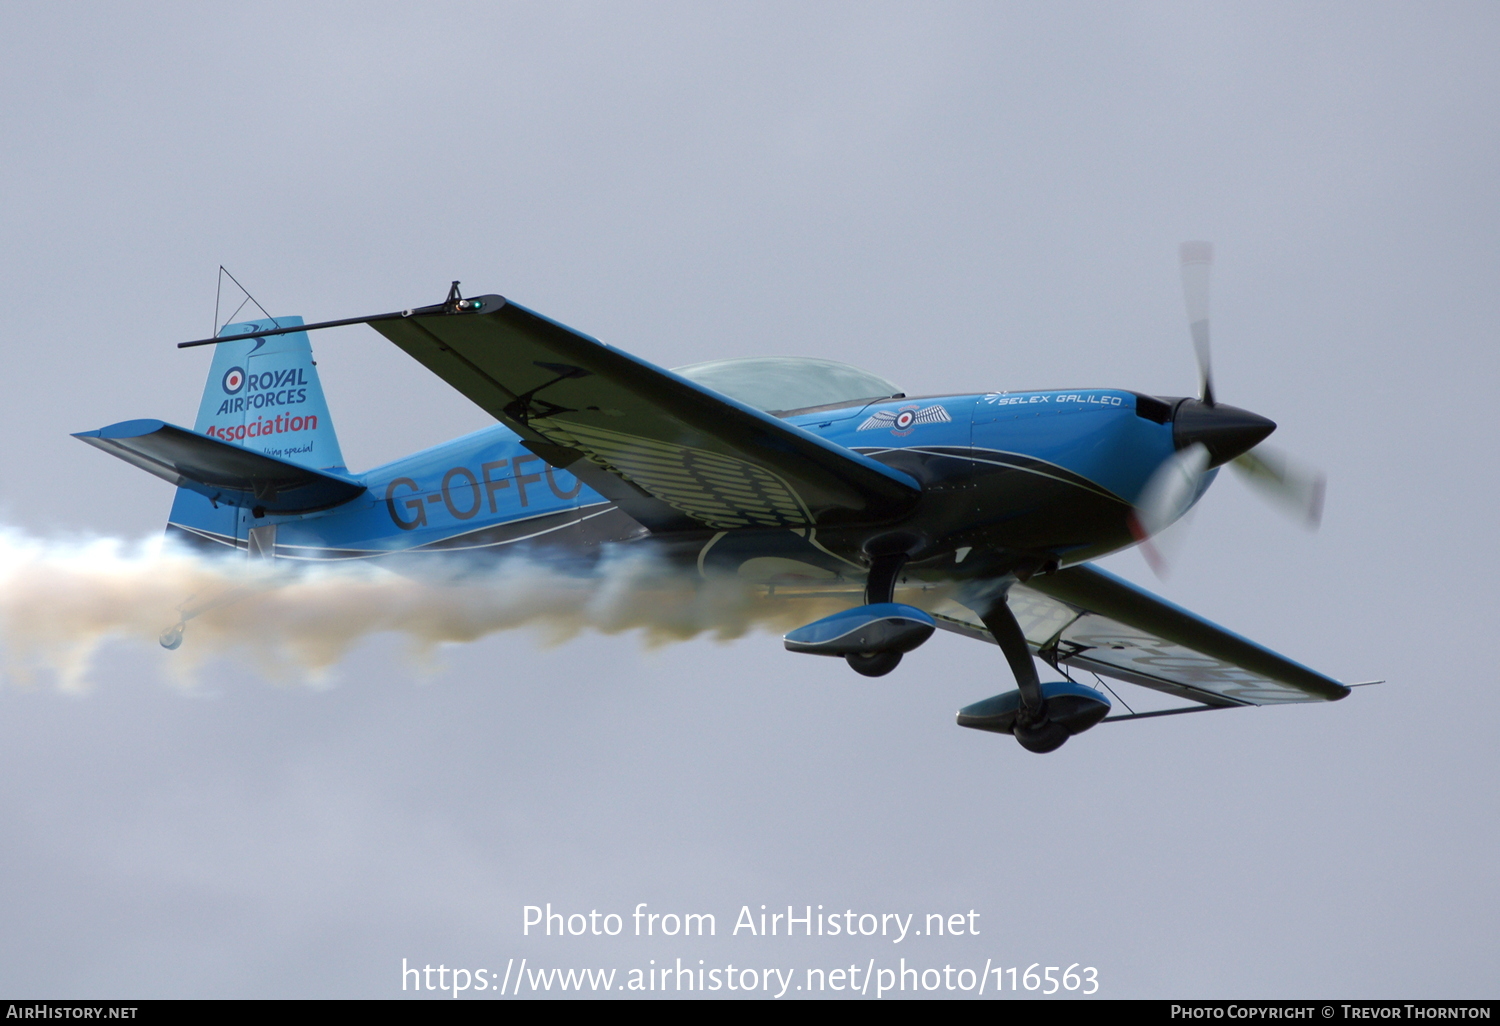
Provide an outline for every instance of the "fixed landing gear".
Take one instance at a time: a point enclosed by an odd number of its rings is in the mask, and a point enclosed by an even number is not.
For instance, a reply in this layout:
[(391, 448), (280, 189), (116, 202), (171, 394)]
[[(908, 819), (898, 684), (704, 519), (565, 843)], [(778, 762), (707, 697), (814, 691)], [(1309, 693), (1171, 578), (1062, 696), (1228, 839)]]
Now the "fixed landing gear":
[(1020, 700), (1011, 731), (1021, 745), (1029, 751), (1043, 753), (1055, 750), (1065, 743), (1071, 733), (1048, 720), (1046, 702), (1033, 658), (1019, 624), (1002, 596), (981, 619), (999, 645), (1015, 677)]
[[(211, 588), (192, 595), (178, 607), (181, 618), (178, 622), (162, 630), (159, 636), (159, 645), (172, 652), (181, 647), (188, 622), (208, 611), (237, 601), (262, 589), (265, 585), (257, 586), (235, 584), (216, 589)], [(259, 527), (251, 531), (252, 538), (256, 537), (255, 532), (265, 530)], [(268, 529), (274, 532), (274, 526)], [(274, 534), (269, 536), (274, 540)]]
[(1110, 711), (1110, 703), (1100, 692), (1071, 681), (1041, 683), (1023, 632), (1002, 596), (980, 618), (1005, 655), (1017, 683), (1018, 689), (961, 709), (957, 718), (958, 725), (1013, 735), (1023, 748), (1036, 753), (1055, 751), (1072, 736), (1090, 728)]
[(844, 658), (850, 667), (863, 676), (876, 677), (888, 674), (898, 666), (904, 653), (922, 645), (934, 632), (936, 625), (931, 615), (920, 609), (892, 601), (895, 584), (908, 557), (905, 552), (874, 555), (866, 585), (865, 604), (827, 617), (785, 634), (783, 641), (789, 651)]
[[(867, 605), (893, 602), (894, 589), (902, 569), (909, 558), (905, 552), (873, 557), (866, 583), (865, 600)], [(892, 672), (901, 662), (903, 651), (888, 651), (853, 653), (845, 655), (846, 662), (856, 672), (867, 677), (880, 677)]]
[(1039, 720), (1024, 724), (1018, 720), (1012, 729), (1012, 733), (1023, 748), (1034, 753), (1043, 754), (1060, 748), (1072, 734), (1062, 725), (1052, 722), (1043, 715)]

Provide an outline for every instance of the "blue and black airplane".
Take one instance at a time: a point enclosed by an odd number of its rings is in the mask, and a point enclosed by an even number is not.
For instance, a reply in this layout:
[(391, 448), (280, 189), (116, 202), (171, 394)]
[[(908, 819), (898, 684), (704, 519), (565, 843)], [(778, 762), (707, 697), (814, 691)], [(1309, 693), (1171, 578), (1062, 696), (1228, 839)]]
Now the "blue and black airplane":
[[(781, 595), (848, 593), (850, 608), (785, 635), (790, 651), (842, 658), (861, 675), (884, 675), (940, 628), (999, 645), (1018, 687), (960, 710), (959, 725), (1013, 735), (1028, 751), (1049, 752), (1098, 722), (1212, 709), (1342, 699), (1349, 688), (1091, 565), (1089, 561), (1143, 541), (1184, 513), (1231, 462), (1316, 515), (1322, 484), (1255, 448), (1276, 426), (1264, 417), (1216, 402), (1208, 370), (1207, 245), (1184, 245), (1184, 279), (1204, 388), (1198, 398), (1161, 397), (1108, 388), (908, 396), (880, 378), (840, 363), (806, 358), (750, 358), (665, 370), (495, 295), (463, 298), (456, 283), (441, 304), (316, 325), (283, 316), (226, 325), (215, 338), (181, 344), (217, 346), (193, 430), (152, 419), (127, 421), (76, 436), (178, 486), (167, 531), (209, 550), (308, 563), (406, 556), (402, 561), (489, 557), (539, 547), (587, 561), (620, 546), (649, 546), (690, 574), (730, 574)], [(496, 418), (496, 425), (362, 473), (347, 471), (322, 393), (307, 331), (366, 323)], [(1173, 695), (1190, 703), (1163, 711), (1113, 715), (1105, 677)], [(1065, 679), (1041, 681), (1033, 656), (1039, 656)], [(162, 635), (169, 649), (181, 643), (180, 623)], [(1074, 678), (1096, 674), (1097, 689)]]

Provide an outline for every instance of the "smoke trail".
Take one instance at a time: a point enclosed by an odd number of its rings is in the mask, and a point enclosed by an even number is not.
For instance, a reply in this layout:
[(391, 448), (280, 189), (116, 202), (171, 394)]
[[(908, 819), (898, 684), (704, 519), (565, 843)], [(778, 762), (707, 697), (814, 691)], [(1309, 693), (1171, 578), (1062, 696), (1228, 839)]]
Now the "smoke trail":
[(784, 631), (858, 601), (851, 595), (790, 599), (734, 577), (705, 579), (675, 570), (645, 550), (623, 547), (586, 572), (516, 555), (444, 580), (415, 579), (366, 560), (285, 570), (279, 563), (253, 563), (240, 558), (207, 559), (157, 540), (132, 544), (109, 538), (73, 542), (45, 541), (13, 531), (0, 531), (0, 667), (9, 680), (26, 683), (49, 678), (65, 689), (82, 689), (101, 645), (116, 639), (155, 645), (162, 632), (190, 614), (183, 647), (166, 656), (169, 674), (189, 683), (207, 660), (230, 655), (250, 657), (269, 677), (317, 682), (366, 636), (390, 632), (406, 637), (416, 658), (429, 658), (435, 648), (521, 627), (536, 628), (545, 642), (559, 643), (586, 629), (610, 633), (638, 631), (647, 644), (662, 644), (706, 634), (728, 640), (755, 629)]

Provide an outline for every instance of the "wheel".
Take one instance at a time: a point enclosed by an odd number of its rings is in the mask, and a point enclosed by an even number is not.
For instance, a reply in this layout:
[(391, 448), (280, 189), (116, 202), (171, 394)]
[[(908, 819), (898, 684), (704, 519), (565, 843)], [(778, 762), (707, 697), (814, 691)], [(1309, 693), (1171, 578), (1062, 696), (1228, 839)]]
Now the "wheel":
[(1023, 726), (1018, 724), (1011, 729), (1018, 742), (1027, 750), (1039, 754), (1053, 751), (1061, 747), (1071, 735), (1066, 727), (1046, 720), (1038, 726)]
[(902, 652), (885, 652), (883, 653), (869, 653), (851, 654), (844, 656), (850, 667), (860, 674), (869, 677), (877, 677), (885, 675), (895, 669), (902, 659)]
[(179, 624), (162, 632), (159, 638), (160, 645), (168, 650), (175, 650), (181, 646), (183, 639), (183, 625)]

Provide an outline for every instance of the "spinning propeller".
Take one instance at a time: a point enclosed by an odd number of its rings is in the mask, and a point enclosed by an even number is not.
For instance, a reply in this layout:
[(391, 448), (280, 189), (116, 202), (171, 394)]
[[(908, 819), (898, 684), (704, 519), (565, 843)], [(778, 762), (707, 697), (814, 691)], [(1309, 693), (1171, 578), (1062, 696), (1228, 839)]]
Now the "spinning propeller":
[(1253, 413), (1218, 403), (1214, 395), (1211, 362), (1209, 302), (1212, 244), (1200, 241), (1181, 244), (1182, 281), (1189, 326), (1200, 373), (1200, 398), (1179, 401), (1173, 413), (1173, 433), (1177, 451), (1160, 465), (1144, 488), (1131, 519), (1131, 530), (1140, 541), (1143, 554), (1159, 577), (1166, 572), (1166, 562), (1150, 539), (1185, 514), (1201, 490), (1204, 475), (1212, 468), (1228, 463), (1253, 487), (1314, 530), (1320, 523), (1326, 480), (1323, 474), (1260, 442), (1276, 428), (1274, 423)]

